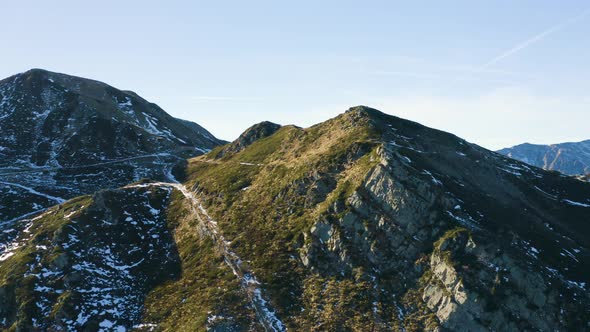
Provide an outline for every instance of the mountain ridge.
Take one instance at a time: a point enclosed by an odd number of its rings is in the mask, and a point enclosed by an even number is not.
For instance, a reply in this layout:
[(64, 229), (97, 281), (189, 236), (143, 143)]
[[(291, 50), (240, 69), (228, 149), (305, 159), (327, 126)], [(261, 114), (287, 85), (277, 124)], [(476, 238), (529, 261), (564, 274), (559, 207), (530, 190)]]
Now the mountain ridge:
[[(320, 321), (327, 330), (334, 330), (372, 326), (376, 329), (389, 329), (397, 325), (377, 324), (382, 318), (371, 316), (370, 302), (365, 315), (375, 318), (360, 324), (358, 308), (333, 318), (323, 315), (306, 317), (296, 313), (301, 302), (307, 314), (331, 303), (318, 294), (309, 293), (313, 302), (305, 304), (306, 293), (314, 289), (307, 282), (326, 282), (344, 272), (343, 282), (354, 276), (356, 268), (367, 271), (352, 279), (352, 283), (386, 277), (369, 274), (393, 263), (393, 275), (411, 280), (421, 274), (426, 279), (419, 289), (405, 289), (406, 304), (403, 311), (418, 307), (428, 319), (390, 317), (391, 321), (401, 320), (406, 330), (433, 329), (435, 325), (460, 330), (483, 330), (484, 326), (512, 330), (555, 324), (551, 319), (535, 316), (538, 321), (493, 317), (515, 311), (522, 317), (531, 315), (525, 308), (504, 308), (471, 325), (462, 325), (486, 311), (476, 302), (489, 303), (499, 300), (478, 288), (481, 282), (493, 284), (494, 267), (483, 280), (447, 263), (454, 257), (482, 273), (488, 269), (474, 263), (481, 259), (487, 265), (504, 266), (507, 279), (504, 292), (525, 292), (524, 297), (510, 299), (517, 302), (530, 301), (536, 306), (548, 300), (537, 298), (548, 290), (538, 281), (527, 290), (523, 289), (522, 262), (540, 258), (553, 269), (581, 282), (579, 291), (587, 299), (584, 272), (588, 265), (587, 252), (587, 242), (581, 234), (587, 234), (588, 186), (572, 178), (566, 178), (513, 161), (446, 133), (362, 107), (357, 107), (333, 119), (309, 128), (283, 127), (271, 136), (255, 141), (244, 150), (216, 159), (215, 151), (189, 162), (188, 183), (204, 196), (205, 206), (225, 229), (239, 256), (256, 258), (248, 264), (258, 273), (260, 282), (267, 287), (280, 317), (289, 318), (288, 325), (308, 330)], [(564, 263), (566, 252), (550, 243), (550, 237), (562, 241), (554, 232), (571, 238), (576, 247), (576, 259)], [(500, 260), (485, 258), (493, 246), (499, 246), (505, 254)], [(398, 216), (403, 236), (396, 234), (395, 227), (378, 225), (391, 223), (391, 213)], [(403, 265), (404, 258), (427, 270), (400, 276), (399, 271), (414, 271), (414, 265)], [(379, 255), (392, 258), (391, 253), (401, 255), (392, 263), (381, 262)], [(540, 279), (551, 278), (542, 269), (530, 274)], [(423, 250), (431, 257), (428, 264), (415, 255)], [(385, 236), (394, 242), (379, 240), (379, 227), (386, 227)], [(294, 288), (303, 290), (303, 298), (290, 295)], [(397, 312), (396, 303), (377, 301)], [(448, 260), (445, 253), (449, 247), (458, 249)], [(486, 239), (492, 234), (504, 240), (491, 243)], [(576, 282), (550, 281), (575, 288)], [(442, 250), (429, 253), (429, 243)], [(275, 244), (287, 240), (289, 250)], [(361, 229), (367, 238), (353, 236)], [(291, 259), (298, 256), (305, 269)], [(436, 211), (435, 217), (427, 212), (429, 206)], [(306, 306), (320, 300), (316, 309)], [(469, 305), (462, 305), (466, 297), (472, 299)], [(353, 287), (347, 291), (369, 292)], [(478, 257), (475, 262), (464, 259), (468, 257)], [(456, 292), (459, 286), (470, 290)], [(283, 231), (275, 230), (278, 221)], [(583, 327), (582, 321), (570, 322)], [(379, 248), (374, 255), (369, 248)], [(455, 247), (454, 240), (464, 244)], [(454, 296), (445, 295), (444, 288)], [(451, 273), (454, 279), (444, 279)], [(257, 249), (248, 244), (254, 241)]]
[(581, 175), (590, 173), (590, 139), (577, 142), (569, 142), (546, 145), (540, 144), (523, 143), (512, 147), (499, 150), (497, 152), (510, 157), (547, 170), (554, 170), (570, 175)]
[(46, 208), (65, 199), (107, 188), (116, 188), (145, 177), (160, 179), (169, 178), (186, 158), (202, 154), (223, 143), (197, 124), (173, 118), (155, 104), (147, 101), (133, 92), (119, 90), (103, 82), (39, 69), (32, 69), (0, 81), (0, 163), (0, 222), (9, 221), (37, 210)]
[[(12, 328), (31, 328), (155, 330), (231, 330), (374, 331), (588, 330), (590, 295), (588, 291), (590, 196), (590, 184), (537, 168), (487, 150), (455, 136), (360, 105), (332, 119), (308, 128), (272, 125), (253, 126), (238, 140), (187, 161), (183, 184), (143, 181), (72, 200), (16, 224), (9, 233), (16, 233), (0, 264), (0, 288), (8, 302), (0, 303), (0, 322)], [(111, 300), (103, 302), (93, 301), (99, 293)], [(11, 312), (9, 302), (26, 304)], [(122, 273), (125, 283), (109, 282)], [(84, 241), (93, 234), (104, 234), (93, 241)], [(107, 281), (92, 281), (97, 273)], [(125, 300), (122, 307), (115, 299)]]

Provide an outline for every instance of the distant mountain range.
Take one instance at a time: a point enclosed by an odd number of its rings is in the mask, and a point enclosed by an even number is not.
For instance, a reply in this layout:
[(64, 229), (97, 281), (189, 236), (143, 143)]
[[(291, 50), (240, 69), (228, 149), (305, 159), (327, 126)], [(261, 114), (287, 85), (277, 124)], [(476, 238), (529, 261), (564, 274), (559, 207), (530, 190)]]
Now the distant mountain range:
[(528, 164), (548, 170), (555, 170), (570, 175), (590, 174), (590, 140), (586, 140), (581, 142), (571, 143), (565, 143), (546, 145), (539, 145), (526, 143), (499, 150), (497, 152), (515, 159), (520, 160)]
[(264, 122), (251, 127), (232, 143), (220, 142), (200, 126), (175, 119), (133, 93), (121, 91), (99, 82), (34, 69), (0, 82), (0, 143), (3, 155), (0, 182), (0, 329), (13, 331), (590, 331), (590, 183), (535, 167), (474, 145), (456, 136), (362, 106), (352, 108), (334, 118), (308, 128)]

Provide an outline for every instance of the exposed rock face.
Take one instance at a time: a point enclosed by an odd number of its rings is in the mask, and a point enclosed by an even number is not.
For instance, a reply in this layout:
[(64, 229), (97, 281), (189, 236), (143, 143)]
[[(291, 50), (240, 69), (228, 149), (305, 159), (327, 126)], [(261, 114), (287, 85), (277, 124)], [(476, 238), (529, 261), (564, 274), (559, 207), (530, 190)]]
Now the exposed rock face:
[(564, 143), (548, 145), (538, 145), (526, 143), (509, 148), (502, 149), (497, 152), (534, 166), (540, 167), (547, 170), (553, 170), (561, 172), (565, 174), (576, 175), (590, 173), (590, 140), (586, 140), (581, 142), (571, 143)]
[(430, 280), (427, 280), (423, 291), (422, 298), (430, 309), (434, 310), (439, 320), (444, 323), (448, 328), (471, 331), (485, 330), (483, 326), (474, 320), (474, 316), (478, 318), (482, 310), (473, 299), (472, 294), (467, 294), (463, 280), (459, 276), (452, 263), (451, 259), (455, 258), (459, 255), (463, 254), (468, 241), (467, 232), (459, 231), (451, 237), (442, 241), (436, 251), (431, 255), (430, 262)]
[[(400, 170), (403, 166), (388, 163), (392, 158), (385, 153), (382, 163), (369, 173), (363, 185), (347, 200), (351, 211), (346, 212), (334, 225), (321, 220), (312, 227), (310, 232), (315, 241), (301, 261), (311, 269), (322, 268), (327, 273), (335, 273), (340, 270), (351, 271), (358, 265), (369, 265), (374, 270), (392, 272), (398, 274), (403, 271), (402, 279), (420, 278), (422, 299), (436, 315), (441, 326), (457, 331), (520, 331), (524, 329), (541, 330), (564, 330), (565, 316), (559, 312), (570, 304), (559, 294), (561, 287), (585, 294), (584, 306), (588, 305), (588, 292), (583, 288), (570, 284), (549, 267), (549, 274), (538, 261), (523, 263), (517, 262), (506, 253), (498, 256), (505, 249), (484, 238), (473, 240), (470, 233), (483, 234), (482, 226), (459, 209), (453, 209), (466, 201), (442, 192), (442, 182), (421, 181)], [(425, 272), (413, 270), (414, 263), (438, 237)], [(441, 236), (441, 231), (449, 227), (449, 220), (438, 211), (450, 211), (460, 226), (466, 226), (470, 229), (453, 230)], [(337, 262), (330, 266), (325, 263), (326, 257), (320, 258), (324, 249), (329, 253), (328, 259)], [(537, 250), (524, 247), (525, 255), (536, 255)], [(583, 320), (578, 320), (574, 325), (585, 326)], [(334, 214), (341, 212), (335, 209)]]
[[(486, 248), (479, 247), (469, 238), (468, 231), (463, 229), (450, 232), (437, 245), (430, 259), (430, 279), (425, 282), (423, 297), (429, 308), (436, 311), (437, 316), (444, 326), (456, 331), (486, 331), (490, 330), (507, 331), (520, 331), (524, 329), (539, 330), (561, 330), (563, 319), (559, 317), (560, 307), (557, 303), (562, 302), (556, 291), (550, 292), (547, 286), (547, 281), (541, 273), (529, 271), (527, 267), (523, 267), (505, 254), (488, 261), (489, 266), (480, 266), (478, 271), (469, 271), (464, 269), (469, 260), (483, 261), (494, 247)], [(501, 298), (496, 292), (502, 292)]]

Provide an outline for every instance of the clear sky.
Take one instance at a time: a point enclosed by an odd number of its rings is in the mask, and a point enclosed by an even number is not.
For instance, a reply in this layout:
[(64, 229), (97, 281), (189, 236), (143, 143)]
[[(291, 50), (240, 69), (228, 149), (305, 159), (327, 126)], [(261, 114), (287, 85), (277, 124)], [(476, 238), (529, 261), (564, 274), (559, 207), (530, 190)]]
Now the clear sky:
[(149, 1), (40, 1), (1, 1), (0, 18), (3, 29), (0, 52), (0, 76), (5, 77), (34, 67), (97, 79), (123, 89), (133, 90), (173, 115), (198, 122), (220, 138), (232, 140), (250, 125), (264, 120), (306, 126), (328, 119), (355, 105), (368, 105), (386, 112), (454, 133), (480, 145), (494, 149), (524, 142), (549, 143), (590, 139), (590, 2), (561, 0), (367, 1)]

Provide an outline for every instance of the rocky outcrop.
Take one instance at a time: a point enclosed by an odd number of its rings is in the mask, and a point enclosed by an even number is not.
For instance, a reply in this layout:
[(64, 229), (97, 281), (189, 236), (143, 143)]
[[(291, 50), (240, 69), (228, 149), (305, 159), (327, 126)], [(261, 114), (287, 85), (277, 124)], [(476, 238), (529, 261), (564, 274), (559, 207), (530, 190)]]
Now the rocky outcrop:
[[(440, 206), (450, 208), (455, 201), (444, 198), (440, 187), (432, 182), (413, 177), (396, 159), (391, 158), (391, 152), (379, 147), (380, 163), (367, 173), (361, 186), (348, 197), (344, 205), (337, 201), (330, 209), (329, 215), (337, 215), (339, 218), (326, 218), (319, 221), (312, 227), (309, 235), (313, 238), (312, 244), (320, 244), (333, 254), (351, 270), (353, 265), (364, 264), (386, 271), (404, 269), (411, 269), (414, 262), (427, 245), (428, 241), (436, 236), (444, 225), (440, 221), (440, 215), (434, 208)], [(312, 249), (307, 254), (313, 256)]]
[(558, 291), (560, 281), (550, 277), (529, 266), (523, 266), (505, 253), (499, 254), (503, 250), (492, 244), (478, 246), (471, 237), (470, 232), (465, 229), (456, 229), (448, 232), (436, 243), (428, 265), (428, 270), (422, 277), (422, 297), (429, 308), (435, 312), (442, 325), (454, 331), (512, 331), (535, 330), (545, 331), (564, 330), (565, 317), (562, 310), (567, 304)]

